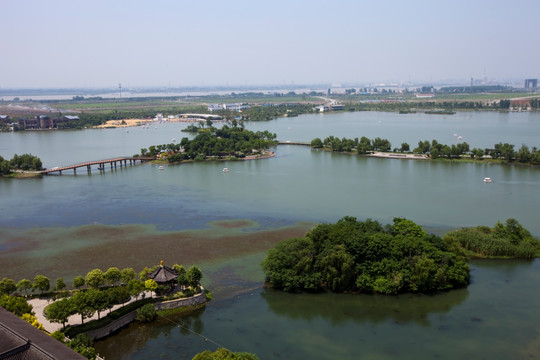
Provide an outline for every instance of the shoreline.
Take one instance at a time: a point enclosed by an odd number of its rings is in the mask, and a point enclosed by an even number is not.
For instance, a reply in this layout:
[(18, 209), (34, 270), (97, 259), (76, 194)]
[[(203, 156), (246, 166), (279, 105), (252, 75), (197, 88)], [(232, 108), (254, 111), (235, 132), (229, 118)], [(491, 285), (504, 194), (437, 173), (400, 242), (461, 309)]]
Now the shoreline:
[[(130, 118), (132, 119), (112, 120), (108, 120), (103, 124), (91, 127), (94, 129), (100, 129), (123, 128), (145, 126), (158, 125), (163, 123), (172, 122), (190, 123), (201, 122), (201, 119), (195, 118), (180, 118), (164, 119), (161, 123), (152, 119), (144, 119)], [(212, 122), (226, 122), (223, 120), (212, 120)]]
[(375, 153), (367, 154), (358, 154), (368, 157), (385, 158), (398, 159), (419, 160), (431, 160), (431, 159), (428, 155), (424, 154), (404, 154), (400, 153), (382, 152), (373, 152)]

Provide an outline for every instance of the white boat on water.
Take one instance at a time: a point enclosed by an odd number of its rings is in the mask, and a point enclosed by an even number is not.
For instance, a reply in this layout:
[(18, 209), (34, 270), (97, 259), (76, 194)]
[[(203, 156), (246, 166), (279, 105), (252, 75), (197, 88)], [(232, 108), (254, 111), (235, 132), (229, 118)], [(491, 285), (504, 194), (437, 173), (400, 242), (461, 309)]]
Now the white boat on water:
[(223, 168), (223, 170), (221, 171), (225, 172), (229, 172), (229, 169), (227, 168)]
[(159, 166), (158, 169), (160, 170), (164, 170), (164, 167), (163, 166)]
[(483, 181), (486, 183), (491, 183), (492, 181), (493, 180), (489, 177), (485, 177)]

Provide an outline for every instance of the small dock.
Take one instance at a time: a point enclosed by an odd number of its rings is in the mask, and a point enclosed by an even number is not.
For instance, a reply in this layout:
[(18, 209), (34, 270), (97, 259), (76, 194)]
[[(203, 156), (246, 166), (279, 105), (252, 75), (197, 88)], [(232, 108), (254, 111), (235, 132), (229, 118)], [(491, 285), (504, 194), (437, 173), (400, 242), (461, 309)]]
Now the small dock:
[(88, 172), (91, 172), (92, 166), (97, 166), (97, 169), (101, 171), (105, 171), (107, 165), (109, 165), (111, 169), (117, 168), (117, 166), (122, 167), (129, 165), (134, 165), (137, 161), (144, 162), (154, 160), (154, 157), (120, 157), (111, 159), (85, 162), (77, 164), (60, 167), (55, 167), (50, 169), (42, 170), (40, 173), (44, 175), (47, 175), (56, 173), (61, 175), (63, 171), (73, 170), (75, 175), (78, 168), (82, 168), (86, 167)]

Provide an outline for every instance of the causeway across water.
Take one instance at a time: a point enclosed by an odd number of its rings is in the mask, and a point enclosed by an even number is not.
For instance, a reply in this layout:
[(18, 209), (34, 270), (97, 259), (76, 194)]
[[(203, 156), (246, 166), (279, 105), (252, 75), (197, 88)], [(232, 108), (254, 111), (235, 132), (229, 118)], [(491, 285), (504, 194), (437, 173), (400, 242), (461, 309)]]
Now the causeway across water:
[(40, 173), (46, 175), (54, 173), (62, 174), (62, 171), (71, 170), (72, 168), (75, 174), (78, 167), (79, 168), (86, 167), (89, 173), (91, 170), (91, 165), (97, 165), (99, 170), (105, 171), (105, 165), (109, 164), (111, 169), (115, 168), (119, 165), (120, 167), (127, 166), (129, 160), (129, 165), (133, 165), (138, 161), (142, 162), (154, 160), (154, 157), (120, 157), (116, 158), (104, 160), (91, 161), (77, 164), (60, 167), (55, 167), (50, 169), (42, 170)]

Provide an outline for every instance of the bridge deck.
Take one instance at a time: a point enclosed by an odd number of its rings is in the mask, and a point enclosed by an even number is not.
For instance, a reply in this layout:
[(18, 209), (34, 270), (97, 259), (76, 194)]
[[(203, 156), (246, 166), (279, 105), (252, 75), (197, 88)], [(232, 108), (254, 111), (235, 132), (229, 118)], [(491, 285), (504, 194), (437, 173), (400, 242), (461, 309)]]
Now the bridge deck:
[(104, 160), (90, 161), (77, 164), (53, 168), (44, 170), (40, 173), (45, 175), (57, 172), (60, 173), (67, 170), (72, 170), (70, 169), (76, 170), (77, 168), (86, 167), (89, 169), (92, 165), (96, 165), (103, 166), (106, 164), (111, 164), (111, 167), (116, 165), (117, 162), (120, 162), (120, 166), (122, 166), (122, 162), (127, 163), (128, 160), (130, 163), (138, 161), (142, 161), (140, 162), (155, 160), (151, 157), (120, 157), (118, 158), (108, 159)]

